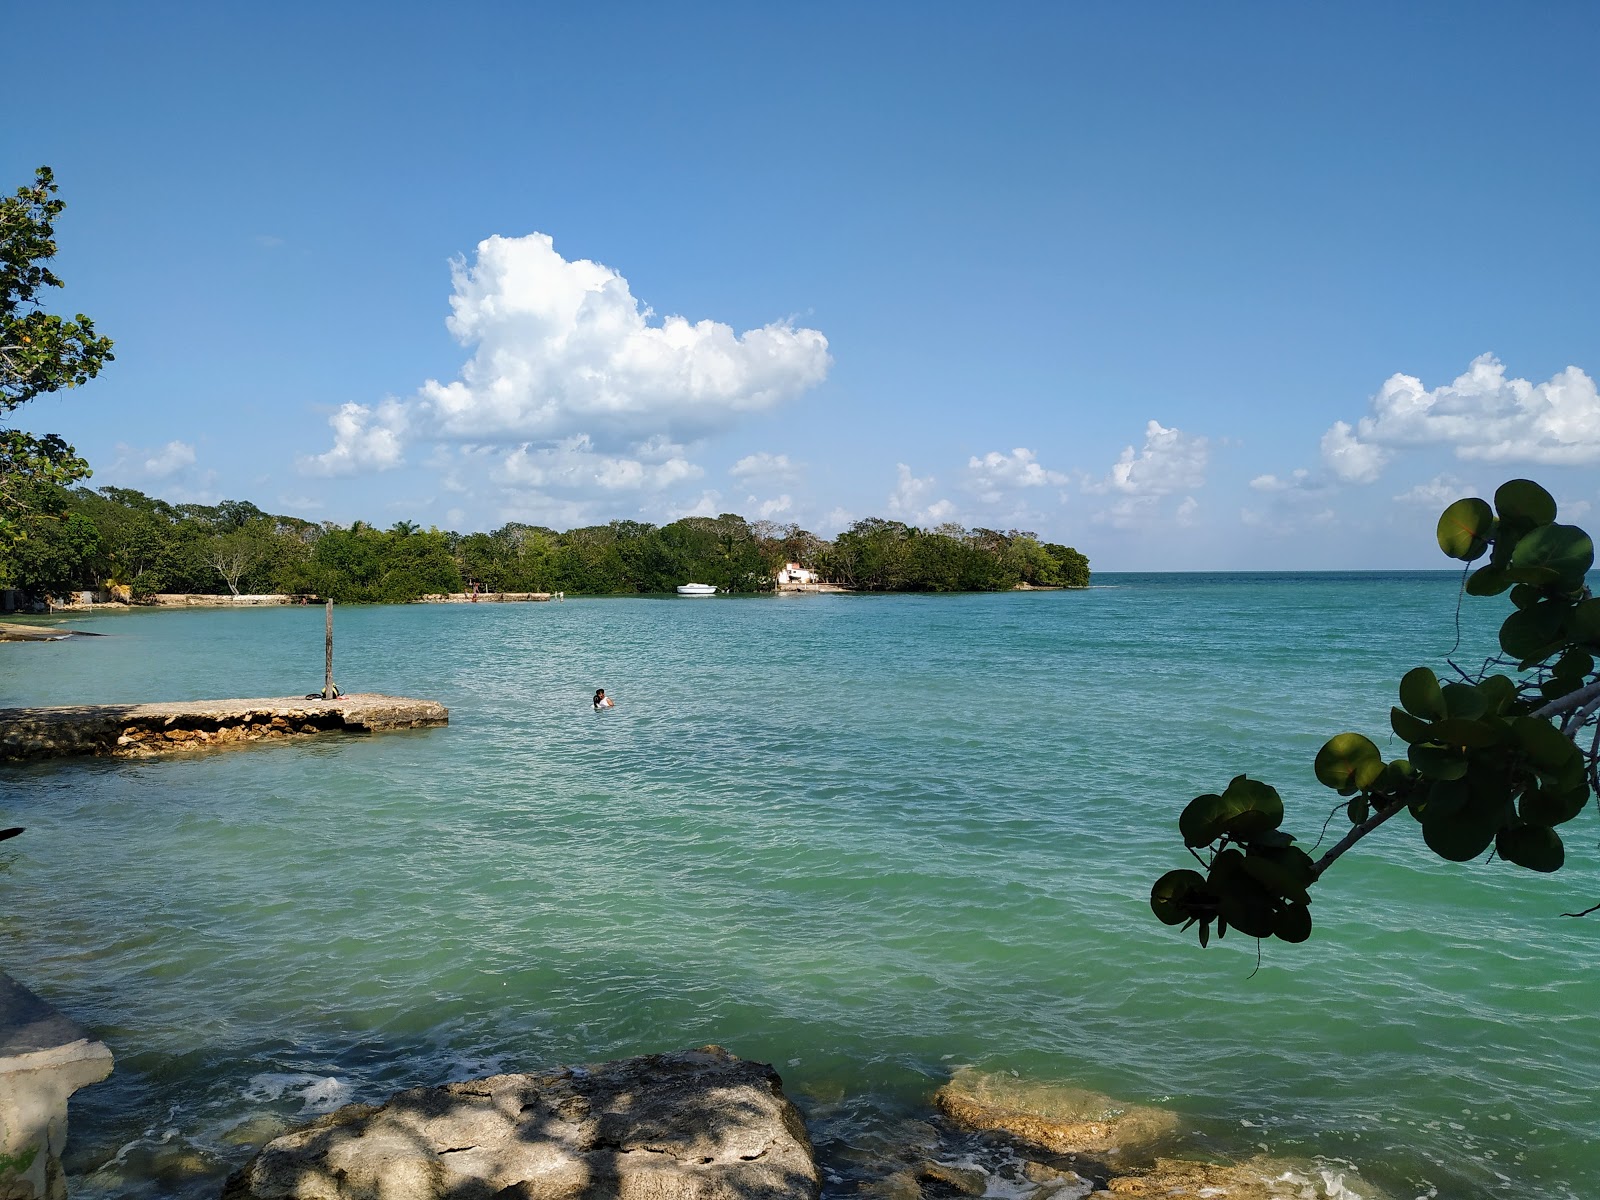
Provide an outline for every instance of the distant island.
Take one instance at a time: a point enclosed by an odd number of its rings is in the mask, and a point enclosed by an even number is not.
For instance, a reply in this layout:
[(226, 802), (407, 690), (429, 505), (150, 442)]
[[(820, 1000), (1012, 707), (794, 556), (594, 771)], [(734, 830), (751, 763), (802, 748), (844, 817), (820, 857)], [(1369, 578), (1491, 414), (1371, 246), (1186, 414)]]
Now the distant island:
[(342, 603), (402, 603), (441, 593), (554, 593), (598, 595), (663, 593), (692, 581), (734, 593), (769, 593), (796, 577), (860, 592), (952, 592), (1088, 586), (1088, 559), (1072, 547), (1041, 541), (1034, 532), (941, 525), (929, 530), (878, 518), (862, 519), (829, 541), (791, 524), (747, 520), (740, 516), (688, 517), (660, 526), (626, 520), (564, 531), (513, 522), (491, 532), (461, 534), (399, 521), (385, 530), (359, 521), (347, 526), (267, 513), (249, 501), (225, 501), (217, 505), (173, 504), (127, 488), (62, 489), (52, 510), (29, 516), (28, 536), (0, 559), (0, 585), (37, 600), (99, 590), (132, 603), (159, 592), (216, 595), (272, 593), (329, 598)]

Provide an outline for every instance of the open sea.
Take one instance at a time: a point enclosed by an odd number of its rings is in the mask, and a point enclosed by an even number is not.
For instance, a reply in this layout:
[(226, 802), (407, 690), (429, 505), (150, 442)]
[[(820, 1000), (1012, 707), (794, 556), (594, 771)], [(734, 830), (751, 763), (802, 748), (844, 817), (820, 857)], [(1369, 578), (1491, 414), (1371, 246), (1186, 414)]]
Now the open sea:
[[(1150, 883), (1187, 860), (1175, 824), (1184, 803), (1245, 771), (1280, 788), (1301, 843), (1315, 842), (1337, 798), (1314, 781), (1310, 762), (1328, 735), (1356, 728), (1398, 755), (1386, 718), (1400, 674), (1420, 662), (1440, 666), (1456, 641), (1457, 573), (1098, 576), (1090, 591), (958, 596), (568, 599), (565, 603), (338, 608), (335, 675), (343, 689), (436, 698), (452, 709), (448, 729), (232, 749), (140, 762), (79, 761), (0, 769), (0, 824), (28, 827), (0, 848), (0, 967), (97, 1031), (118, 1057), (114, 1075), (74, 1097), (68, 1167), (76, 1198), (212, 1196), (261, 1140), (314, 1114), (417, 1084), (707, 1044), (775, 1064), (810, 1121), (837, 1197), (853, 1193), (849, 1149), (910, 1116), (959, 1065), (1066, 1082), (1178, 1112), (1222, 1153), (1269, 1154), (1350, 1171), (1388, 1198), (1584, 1200), (1600, 1194), (1600, 923), (1559, 916), (1600, 900), (1594, 811), (1568, 825), (1569, 868), (1544, 877), (1496, 862), (1454, 866), (1434, 859), (1403, 815), (1343, 859), (1314, 891), (1312, 941), (1263, 948), (1236, 934), (1204, 951), (1149, 913)], [(0, 706), (304, 694), (322, 686), (321, 608), (95, 613), (66, 623), (110, 636), (0, 647)], [(1476, 666), (1491, 649), (1504, 601), (1466, 601), (1457, 661)], [(589, 696), (603, 685), (619, 707), (596, 715)]]

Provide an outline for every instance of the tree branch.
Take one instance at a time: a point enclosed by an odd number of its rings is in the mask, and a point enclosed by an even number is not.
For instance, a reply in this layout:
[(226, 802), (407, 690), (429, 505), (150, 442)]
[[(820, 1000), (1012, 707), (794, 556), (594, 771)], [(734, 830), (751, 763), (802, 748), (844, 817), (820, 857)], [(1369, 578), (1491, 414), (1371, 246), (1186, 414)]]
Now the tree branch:
[(1314, 878), (1320, 878), (1321, 874), (1349, 849), (1407, 806), (1407, 801), (1397, 800), (1390, 805), (1380, 809), (1364, 821), (1354, 827), (1319, 860), (1313, 866)]
[(1528, 714), (1535, 718), (1546, 718), (1570, 712), (1586, 705), (1593, 700), (1600, 699), (1600, 678), (1587, 685), (1548, 703)]

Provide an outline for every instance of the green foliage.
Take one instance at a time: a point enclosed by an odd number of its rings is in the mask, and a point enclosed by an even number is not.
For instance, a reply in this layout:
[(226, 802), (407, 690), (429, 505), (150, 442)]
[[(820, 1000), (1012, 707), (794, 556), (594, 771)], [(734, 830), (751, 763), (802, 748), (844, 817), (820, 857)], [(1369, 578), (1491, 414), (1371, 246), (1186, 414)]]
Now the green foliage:
[[(39, 167), (33, 186), (20, 187), (14, 196), (0, 198), (0, 413), (8, 412), (39, 395), (88, 382), (111, 357), (111, 340), (95, 336), (92, 321), (81, 313), (71, 320), (43, 311), (39, 293), (62, 284), (47, 264), (57, 251), (53, 223), (63, 208), (49, 167)], [(57, 435), (32, 436), (17, 430), (0, 428), (0, 551), (29, 535), (25, 525), (30, 517), (51, 512), (52, 490), (88, 476), (88, 465)]]
[(897, 521), (869, 518), (853, 524), (816, 556), (823, 577), (862, 591), (987, 591), (1011, 589), (1023, 584), (1042, 587), (1088, 586), (1089, 560), (1073, 548), (1040, 542), (1034, 533), (1016, 530), (967, 529), (946, 524), (928, 532)]
[(783, 563), (797, 561), (875, 590), (988, 590), (1018, 586), (1082, 586), (1088, 579), (1088, 561), (1072, 548), (1039, 542), (1032, 534), (951, 527), (928, 533), (894, 522), (861, 522), (832, 545), (793, 525), (751, 524), (735, 514), (685, 518), (662, 527), (625, 520), (565, 532), (513, 522), (490, 533), (454, 534), (398, 522), (385, 532), (358, 521), (347, 528), (270, 514), (247, 501), (174, 505), (126, 488), (67, 489), (40, 485), (38, 512), (26, 526), (31, 545), (10, 556), (0, 553), (0, 583), (47, 595), (106, 585), (124, 588), (136, 599), (156, 592), (308, 594), (348, 603), (409, 602), (428, 594), (465, 591), (609, 594), (663, 593), (691, 580), (736, 593), (769, 592)]
[(1555, 499), (1532, 480), (1512, 480), (1497, 490), (1494, 507), (1477, 498), (1458, 501), (1443, 512), (1436, 532), (1442, 552), (1465, 563), (1491, 557), (1465, 580), (1464, 592), (1475, 597), (1510, 593), (1511, 608), (1498, 633), (1503, 658), (1444, 682), (1427, 666), (1416, 667), (1402, 677), (1389, 724), (1406, 751), (1387, 763), (1375, 742), (1360, 733), (1339, 733), (1322, 746), (1313, 765), (1316, 779), (1342, 796), (1352, 830), (1316, 863), (1279, 829), (1284, 813), (1276, 791), (1239, 775), (1222, 795), (1200, 795), (1184, 809), (1178, 824), (1185, 845), (1208, 868), (1205, 875), (1189, 869), (1166, 873), (1151, 888), (1151, 910), (1166, 925), (1198, 926), (1201, 945), (1232, 927), (1254, 936), (1302, 942), (1311, 932), (1309, 887), (1350, 847), (1403, 809), (1412, 815), (1428, 848), (1446, 861), (1472, 861), (1492, 848), (1505, 861), (1536, 872), (1558, 872), (1565, 862), (1565, 846), (1556, 828), (1578, 816), (1600, 788), (1600, 738), (1591, 735), (1600, 718), (1600, 686), (1595, 659), (1600, 650), (1600, 604), (1585, 585), (1594, 547), (1584, 530), (1557, 523)]

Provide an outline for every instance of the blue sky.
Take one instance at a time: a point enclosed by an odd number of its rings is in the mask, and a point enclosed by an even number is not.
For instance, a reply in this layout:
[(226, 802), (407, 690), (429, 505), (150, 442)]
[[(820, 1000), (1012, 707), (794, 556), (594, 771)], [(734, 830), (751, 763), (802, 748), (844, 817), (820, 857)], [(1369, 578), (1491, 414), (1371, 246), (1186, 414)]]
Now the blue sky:
[(67, 436), (109, 483), (185, 501), (239, 498), (312, 519), (487, 529), (513, 519), (557, 526), (735, 510), (831, 533), (861, 515), (1032, 529), (1086, 551), (1097, 570), (1441, 567), (1431, 528), (1442, 504), (1522, 474), (1546, 481), (1575, 521), (1600, 503), (1599, 124), (1593, 84), (1600, 12), (1593, 4), (1283, 5), (309, 5), (263, 5), (73, 5), (44, 9), (25, 115), (0, 132), (7, 190), (48, 162), (62, 187), (60, 299), (116, 340), (117, 361), (89, 386), (21, 409), (22, 425)]

